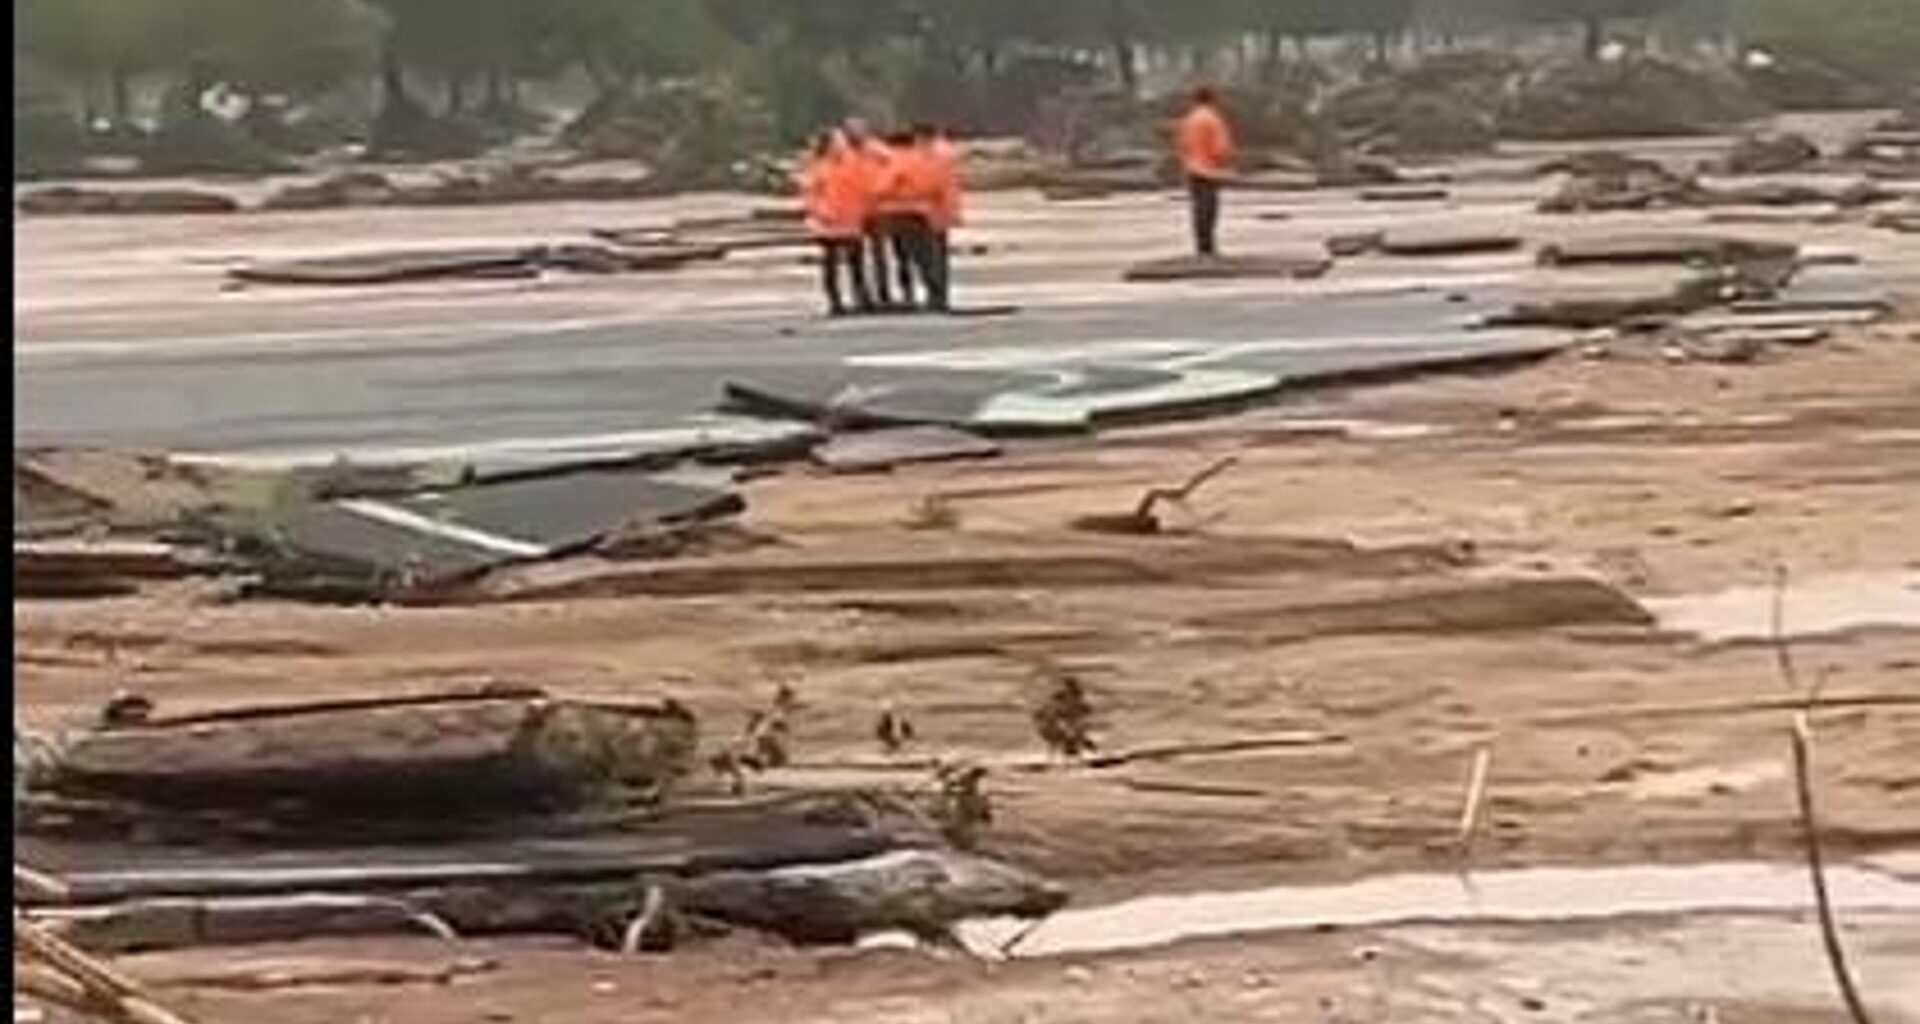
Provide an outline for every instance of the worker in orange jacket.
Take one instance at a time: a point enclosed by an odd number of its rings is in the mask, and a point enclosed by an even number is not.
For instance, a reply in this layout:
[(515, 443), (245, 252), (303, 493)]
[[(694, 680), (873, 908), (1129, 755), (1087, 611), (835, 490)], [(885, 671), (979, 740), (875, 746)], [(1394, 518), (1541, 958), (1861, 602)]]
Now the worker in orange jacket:
[(1208, 258), (1217, 254), (1217, 227), (1219, 218), (1221, 186), (1231, 177), (1235, 154), (1235, 144), (1231, 128), (1219, 105), (1215, 92), (1209, 86), (1195, 89), (1190, 109), (1179, 121), (1174, 132), (1175, 147), (1188, 186), (1193, 233), (1197, 255)]
[(842, 270), (851, 281), (855, 308), (867, 311), (874, 304), (867, 283), (861, 249), (867, 205), (865, 169), (840, 132), (830, 131), (818, 135), (801, 173), (801, 187), (807, 227), (821, 248), (822, 286), (828, 300), (830, 315), (839, 316), (849, 312), (840, 285)]
[(897, 238), (895, 218), (889, 209), (897, 204), (898, 154), (889, 142), (873, 134), (863, 120), (851, 119), (845, 125), (845, 133), (860, 172), (864, 204), (862, 241), (868, 267), (871, 295), (878, 308), (894, 307), (892, 268), (897, 268), (904, 276), (908, 268), (899, 265), (898, 253), (902, 244)]
[(949, 311), (951, 256), (950, 234), (962, 220), (962, 180), (958, 153), (951, 141), (938, 128), (922, 124), (915, 129), (915, 190), (925, 225), (921, 251), (923, 275), (927, 283), (930, 310)]
[(960, 154), (945, 132), (928, 128), (923, 135), (933, 193), (931, 272), (927, 278), (932, 307), (943, 313), (948, 310), (948, 293), (952, 288), (952, 233), (962, 218), (962, 178), (960, 174)]

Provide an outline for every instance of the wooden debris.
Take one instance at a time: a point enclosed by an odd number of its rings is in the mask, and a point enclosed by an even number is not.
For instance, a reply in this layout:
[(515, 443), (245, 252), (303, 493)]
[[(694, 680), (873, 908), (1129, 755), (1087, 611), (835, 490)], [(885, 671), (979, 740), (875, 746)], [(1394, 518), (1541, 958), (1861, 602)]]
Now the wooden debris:
[(187, 1019), (170, 1011), (152, 999), (142, 986), (95, 958), (70, 945), (41, 926), (20, 917), (17, 911), (14, 920), (15, 957), (43, 969), (34, 973), (39, 980), (32, 993), (82, 1013), (105, 1014), (124, 1024), (188, 1024)]
[(173, 974), (153, 982), (153, 987), (254, 992), (313, 986), (390, 986), (414, 984), (445, 985), (459, 978), (497, 971), (499, 962), (485, 958), (461, 957), (438, 963), (420, 965), (381, 960), (356, 961), (313, 958), (253, 959)]
[(244, 710), (237, 713), (122, 725), (72, 735), (46, 773), (44, 791), (60, 796), (120, 800), (151, 807), (247, 808), (268, 819), (281, 804), (307, 809), (290, 812), (296, 819), (317, 806), (350, 816), (410, 818), (421, 806), (435, 806), (443, 816), (506, 806), (568, 806), (604, 793), (656, 794), (689, 768), (698, 730), (690, 714), (670, 707), (605, 705), (531, 696), (474, 694)]
[(1456, 836), (1455, 843), (1463, 870), (1471, 855), (1472, 845), (1479, 829), (1484, 807), (1492, 755), (1492, 744), (1484, 744), (1475, 750), (1463, 803), (1462, 813)]
[(1199, 488), (1237, 463), (1237, 456), (1226, 456), (1195, 473), (1179, 485), (1170, 487), (1155, 487), (1146, 491), (1131, 512), (1114, 515), (1095, 514), (1078, 517), (1073, 522), (1074, 527), (1083, 531), (1140, 535), (1150, 535), (1162, 532), (1165, 526), (1155, 512), (1157, 505), (1164, 504), (1185, 508), (1187, 502)]

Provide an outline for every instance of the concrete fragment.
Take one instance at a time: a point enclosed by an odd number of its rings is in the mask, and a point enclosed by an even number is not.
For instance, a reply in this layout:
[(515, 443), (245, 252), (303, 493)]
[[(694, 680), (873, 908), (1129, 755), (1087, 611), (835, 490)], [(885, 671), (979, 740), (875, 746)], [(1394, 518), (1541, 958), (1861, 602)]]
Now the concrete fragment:
[(1517, 235), (1495, 232), (1476, 232), (1439, 229), (1402, 229), (1385, 231), (1379, 245), (1380, 251), (1388, 255), (1405, 256), (1434, 256), (1479, 254), (1511, 251), (1521, 247), (1524, 241)]
[(1719, 162), (1716, 168), (1724, 173), (1737, 175), (1778, 173), (1800, 169), (1818, 161), (1821, 157), (1820, 148), (1805, 136), (1792, 132), (1774, 134), (1750, 134), (1742, 136)]
[(1733, 264), (1764, 260), (1792, 260), (1798, 253), (1797, 246), (1729, 236), (1674, 233), (1629, 233), (1575, 238), (1543, 245), (1538, 253), (1539, 264), (1546, 266), (1590, 264), (1709, 263)]
[(540, 254), (539, 247), (501, 247), (495, 248), (374, 252), (306, 259), (252, 263), (230, 269), (227, 275), (238, 281), (254, 283), (333, 285), (365, 285), (454, 278), (530, 277), (538, 273)]
[(1365, 188), (1360, 191), (1359, 198), (1365, 202), (1379, 202), (1384, 203), (1438, 201), (1448, 199), (1451, 194), (1447, 188), (1434, 186), (1409, 185), (1403, 186)]
[(1153, 282), (1191, 280), (1275, 278), (1308, 279), (1324, 275), (1332, 263), (1322, 255), (1231, 255), (1207, 257), (1181, 256), (1136, 263), (1125, 271), (1122, 279), (1134, 282)]

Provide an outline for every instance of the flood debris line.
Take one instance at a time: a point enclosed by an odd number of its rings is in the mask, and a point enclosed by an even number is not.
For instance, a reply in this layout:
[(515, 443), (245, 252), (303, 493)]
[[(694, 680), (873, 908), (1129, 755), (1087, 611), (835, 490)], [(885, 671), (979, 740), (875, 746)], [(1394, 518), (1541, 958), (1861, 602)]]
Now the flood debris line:
[[(681, 798), (683, 780), (698, 763), (698, 722), (675, 702), (615, 705), (552, 697), (541, 691), (497, 685), (472, 691), (263, 707), (108, 723), (63, 734), (23, 795), (25, 841), (66, 866), (59, 877), (16, 871), (16, 894), (34, 927), (95, 950), (126, 951), (425, 930), (452, 941), (466, 935), (567, 933), (609, 948), (661, 949), (713, 929), (761, 929), (799, 942), (844, 943), (875, 930), (902, 929), (938, 942), (963, 918), (1046, 915), (1066, 902), (1064, 889), (1018, 868), (948, 848), (927, 816), (855, 794), (799, 794), (798, 799)], [(96, 819), (110, 811), (120, 819), (108, 830)]]
[(374, 252), (244, 264), (227, 270), (230, 279), (240, 283), (351, 286), (454, 279), (494, 280), (536, 277), (546, 271), (604, 274), (668, 270), (696, 262), (720, 258), (726, 250), (718, 246), (678, 244), (659, 245), (641, 249), (573, 242), (560, 244), (494, 248)]
[(479, 168), (461, 173), (442, 173), (430, 182), (405, 184), (379, 172), (367, 170), (342, 171), (314, 182), (288, 185), (265, 197), (259, 208), (267, 210), (310, 210), (373, 206), (459, 206), (507, 203), (636, 199), (667, 194), (671, 189), (650, 175), (596, 176), (557, 173), (538, 167), (509, 165)]
[[(1555, 192), (1537, 203), (1541, 213), (1564, 214), (1687, 208), (1825, 206), (1851, 210), (1891, 201), (1899, 194), (1865, 178), (1838, 184), (1818, 184), (1801, 181), (1742, 181), (1724, 184), (1707, 184), (1697, 175), (1675, 171), (1657, 161), (1600, 150), (1546, 165), (1542, 171), (1568, 175)], [(1732, 174), (1752, 173), (1721, 168), (1709, 169)]]
[(237, 201), (227, 195), (187, 189), (149, 188), (110, 189), (68, 186), (55, 186), (31, 190), (21, 196), (15, 204), (21, 213), (31, 215), (144, 214), (220, 214), (236, 212), (241, 208)]

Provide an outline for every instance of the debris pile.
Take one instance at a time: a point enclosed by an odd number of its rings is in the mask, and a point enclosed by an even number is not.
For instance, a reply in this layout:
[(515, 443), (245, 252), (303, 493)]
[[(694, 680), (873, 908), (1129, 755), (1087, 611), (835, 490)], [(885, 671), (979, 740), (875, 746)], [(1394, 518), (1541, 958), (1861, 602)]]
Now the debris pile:
[(770, 799), (712, 798), (694, 790), (700, 731), (694, 714), (676, 702), (617, 704), (554, 697), (537, 688), (494, 684), (473, 690), (161, 716), (150, 707), (59, 734), (26, 766), (16, 725), (16, 796), (24, 852), (52, 871), (50, 884), (16, 896), (32, 925), (90, 951), (115, 952), (429, 929), (445, 937), (526, 933), (564, 934), (622, 951), (661, 950), (704, 933), (750, 928), (804, 943), (848, 943), (871, 931), (899, 929), (946, 944), (957, 921), (978, 916), (1045, 916), (1066, 903), (1065, 891), (1021, 869), (947, 848), (928, 816), (893, 797), (803, 792)]
[(1411, 156), (1447, 156), (1491, 150), (1498, 136), (1498, 112), (1510, 82), (1521, 72), (1520, 61), (1507, 55), (1488, 52), (1464, 52), (1435, 56), (1408, 70), (1377, 77), (1330, 93), (1319, 102), (1315, 112), (1337, 134), (1342, 148), (1352, 152)]
[(1818, 162), (1822, 155), (1817, 145), (1803, 135), (1791, 132), (1772, 134), (1748, 134), (1741, 137), (1715, 168), (1722, 173), (1733, 175), (1780, 173), (1802, 169)]
[[(1838, 185), (1777, 181), (1763, 181), (1721, 186), (1707, 185), (1694, 175), (1676, 172), (1653, 160), (1599, 150), (1543, 165), (1542, 173), (1566, 173), (1568, 177), (1557, 191), (1537, 204), (1540, 212), (1555, 214), (1677, 208), (1827, 206), (1851, 209), (1888, 201), (1898, 194), (1867, 179)], [(1724, 173), (1771, 173), (1750, 169), (1770, 163), (1788, 163), (1804, 159), (1809, 145), (1794, 136), (1738, 144), (1718, 169)]]
[(642, 91), (612, 91), (596, 99), (561, 131), (562, 142), (592, 159), (631, 159), (643, 162), (663, 186), (672, 189), (745, 187), (763, 191), (769, 177), (761, 156), (773, 149), (773, 118), (754, 97), (724, 84), (704, 81), (686, 81), (661, 85)]
[(1766, 113), (1766, 107), (1736, 76), (1718, 69), (1699, 68), (1653, 57), (1639, 57), (1620, 61), (1576, 61), (1547, 64), (1519, 78), (1501, 114), (1501, 134), (1517, 138), (1559, 140), (1704, 134)]
[(445, 174), (428, 184), (403, 185), (376, 171), (356, 170), (337, 173), (314, 183), (287, 185), (264, 199), (263, 210), (304, 210), (367, 206), (447, 206), (560, 201), (620, 200), (657, 196), (669, 191), (655, 175), (599, 176), (564, 175), (536, 167), (512, 164), (479, 168), (460, 174)]

